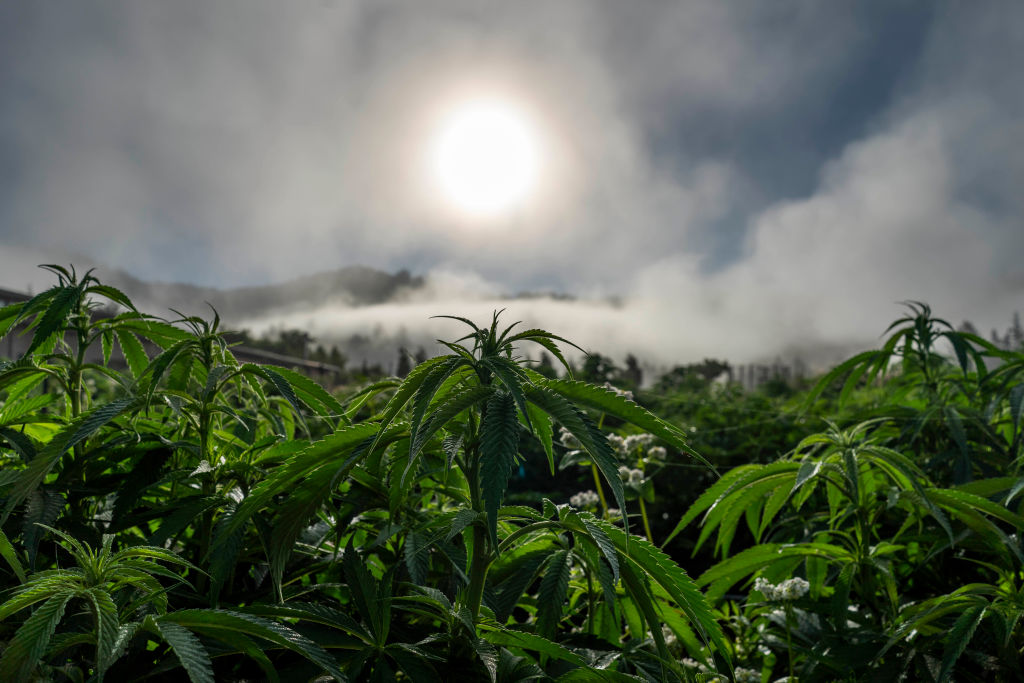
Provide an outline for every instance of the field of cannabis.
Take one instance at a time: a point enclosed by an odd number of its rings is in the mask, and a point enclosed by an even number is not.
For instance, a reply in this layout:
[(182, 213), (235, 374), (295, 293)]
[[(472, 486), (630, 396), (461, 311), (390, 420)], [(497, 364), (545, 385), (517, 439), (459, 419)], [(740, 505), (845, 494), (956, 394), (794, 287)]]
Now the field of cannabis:
[[(1023, 680), (1024, 530), (1024, 355), (955, 329), (916, 302), (889, 328), (881, 348), (852, 357), (810, 386), (756, 393), (691, 377), (644, 392), (574, 380), (563, 352), (571, 342), (547, 331), (461, 319), (467, 333), (402, 377), (386, 379), (336, 395), (291, 369), (237, 362), (215, 316), (167, 321), (138, 311), (123, 292), (54, 265), (57, 284), (28, 301), (0, 309), (0, 335), (22, 334), (31, 340), (25, 354), (0, 364), (0, 681), (491, 681), (957, 681)], [(545, 374), (524, 358), (534, 349), (551, 355), (563, 369)]]

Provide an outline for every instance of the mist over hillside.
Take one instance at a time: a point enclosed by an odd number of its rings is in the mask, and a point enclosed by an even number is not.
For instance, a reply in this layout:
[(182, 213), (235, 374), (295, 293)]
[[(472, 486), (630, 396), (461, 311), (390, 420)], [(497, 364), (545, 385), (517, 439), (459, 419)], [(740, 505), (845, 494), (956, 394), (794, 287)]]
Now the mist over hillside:
[[(349, 266), (259, 286), (220, 288), (180, 283), (156, 283), (63, 251), (17, 248), (0, 244), (0, 287), (35, 293), (54, 284), (53, 276), (35, 265), (44, 262), (72, 264), (81, 272), (94, 266), (101, 281), (122, 288), (142, 311), (174, 319), (173, 309), (188, 315), (211, 316), (210, 304), (220, 315), (226, 329), (247, 330), (252, 337), (273, 337), (282, 330), (303, 330), (313, 338), (312, 345), (337, 346), (351, 366), (376, 365), (386, 372), (395, 370), (400, 349), (431, 355), (442, 351), (436, 339), (453, 340), (465, 334), (464, 324), (440, 316), (462, 316), (484, 325), (501, 309), (504, 324), (520, 321), (522, 328), (541, 327), (570, 340), (588, 351), (604, 354), (621, 367), (628, 354), (638, 358), (648, 382), (673, 366), (713, 358), (735, 364), (797, 364), (813, 374), (863, 349), (875, 347), (885, 327), (905, 310), (894, 300), (862, 300), (857, 315), (833, 315), (826, 296), (808, 300), (809, 292), (790, 300), (760, 300), (755, 289), (738, 288), (734, 280), (694, 276), (678, 267), (614, 295), (604, 291), (583, 292), (577, 296), (559, 292), (516, 292), (471, 271), (436, 268), (419, 275), (403, 270), (392, 273), (364, 266)], [(1015, 310), (1011, 298), (991, 299), (987, 308), (946, 305), (932, 300), (935, 312), (957, 326), (969, 318), (982, 335), (1004, 330)], [(567, 347), (567, 356), (578, 359), (581, 353)]]
[(331, 271), (302, 276), (277, 284), (223, 289), (180, 283), (163, 283), (147, 282), (120, 271), (112, 271), (106, 279), (129, 294), (138, 305), (147, 309), (192, 311), (207, 302), (226, 320), (232, 321), (287, 313), (294, 310), (328, 306), (352, 307), (383, 303), (423, 286), (423, 277), (413, 277), (408, 271), (403, 270), (393, 274), (367, 267), (351, 266)]

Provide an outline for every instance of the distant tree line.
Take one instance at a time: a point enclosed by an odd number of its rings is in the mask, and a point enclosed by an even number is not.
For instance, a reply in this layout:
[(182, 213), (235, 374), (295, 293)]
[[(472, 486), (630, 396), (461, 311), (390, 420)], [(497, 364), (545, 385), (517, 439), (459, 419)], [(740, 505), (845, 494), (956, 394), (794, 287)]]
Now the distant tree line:
[[(349, 359), (339, 346), (320, 343), (305, 330), (290, 328), (273, 328), (256, 337), (248, 329), (232, 334), (231, 341), (250, 347), (280, 354), (333, 365), (342, 370), (334, 380), (339, 384), (356, 384), (379, 379), (391, 375), (404, 379), (417, 364), (426, 360), (430, 355), (422, 345), (414, 350), (399, 346), (394, 364), (363, 360), (358, 366), (348, 367)], [(802, 363), (785, 364), (780, 361), (770, 364), (754, 364), (734, 366), (725, 360), (706, 358), (698, 362), (676, 365), (660, 376), (649, 389), (658, 393), (699, 392), (706, 389), (714, 382), (738, 383), (746, 390), (760, 389), (774, 395), (788, 395), (805, 372)], [(644, 372), (641, 361), (632, 353), (627, 354), (621, 367), (609, 356), (595, 351), (577, 362), (570, 362), (573, 377), (591, 383), (612, 385), (621, 390), (635, 392), (644, 387)], [(555, 378), (563, 376), (548, 353), (542, 353), (529, 367), (546, 377)], [(354, 342), (372, 343), (372, 339), (354, 338)]]
[[(1019, 312), (1014, 312), (1011, 324), (1001, 336), (997, 329), (993, 328), (990, 336), (993, 343), (997, 346), (1008, 351), (1012, 351), (1024, 349), (1024, 328), (1022, 326)], [(961, 327), (961, 331), (977, 334), (977, 331), (969, 321), (965, 321)]]

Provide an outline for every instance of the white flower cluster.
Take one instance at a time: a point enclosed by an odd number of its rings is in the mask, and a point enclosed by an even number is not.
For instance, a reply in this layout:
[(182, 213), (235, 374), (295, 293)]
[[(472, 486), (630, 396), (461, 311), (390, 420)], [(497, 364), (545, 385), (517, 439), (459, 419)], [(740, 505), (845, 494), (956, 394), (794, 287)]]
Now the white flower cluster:
[(620, 478), (624, 483), (635, 486), (642, 485), (645, 479), (643, 470), (621, 466), (618, 470)]
[(741, 667), (737, 667), (735, 670), (734, 682), (739, 683), (760, 683), (762, 677), (760, 672), (752, 669)]
[(651, 460), (657, 460), (664, 461), (667, 456), (667, 452), (665, 448), (661, 446), (652, 446), (647, 451), (648, 458)]
[(609, 444), (616, 453), (620, 461), (630, 463), (637, 462), (639, 456), (644, 462), (653, 460), (664, 461), (667, 455), (666, 448), (659, 446), (653, 446), (655, 439), (654, 435), (647, 433), (634, 434), (623, 437), (616, 434), (609, 434), (607, 438)]
[(647, 449), (654, 441), (654, 435), (647, 433), (642, 434), (636, 434), (625, 437), (624, 442), (624, 447), (627, 452), (634, 452), (638, 447)]
[(619, 435), (613, 434), (608, 434), (607, 439), (609, 444), (612, 448), (620, 456), (626, 456), (628, 452), (625, 445), (625, 439)]
[(772, 584), (765, 579), (760, 577), (755, 580), (754, 590), (760, 592), (769, 601), (791, 601), (796, 600), (806, 595), (809, 589), (809, 583), (804, 579), (796, 577), (784, 581), (777, 586)]
[(577, 438), (567, 429), (565, 427), (561, 427), (559, 437), (560, 443), (564, 446), (571, 449), (577, 449), (581, 448), (581, 445)]
[(603, 386), (606, 389), (613, 391), (617, 396), (621, 396), (631, 401), (634, 400), (634, 396), (631, 391), (621, 390), (614, 386), (609, 382), (605, 382)]
[(673, 630), (666, 625), (662, 625), (661, 631), (666, 647), (674, 658), (685, 654), (685, 648), (682, 642), (677, 637)]
[(685, 668), (695, 670), (702, 673), (707, 673), (711, 671), (706, 665), (691, 658), (684, 658), (680, 662)]
[(600, 501), (598, 494), (591, 490), (590, 490), (577, 493), (570, 497), (569, 501), (572, 506), (578, 509), (592, 508), (597, 506)]

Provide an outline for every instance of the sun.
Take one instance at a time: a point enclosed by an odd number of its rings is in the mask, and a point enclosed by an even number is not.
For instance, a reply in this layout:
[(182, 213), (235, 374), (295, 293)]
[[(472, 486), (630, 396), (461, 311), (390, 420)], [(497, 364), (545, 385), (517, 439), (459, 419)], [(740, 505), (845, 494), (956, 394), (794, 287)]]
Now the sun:
[(482, 218), (498, 217), (526, 203), (534, 193), (539, 179), (541, 162), (539, 135), (529, 116), (513, 103), (498, 99), (485, 99), (466, 102), (452, 109), (442, 119), (432, 143), (429, 156), (430, 172), (439, 190), (453, 206), (470, 215)]

